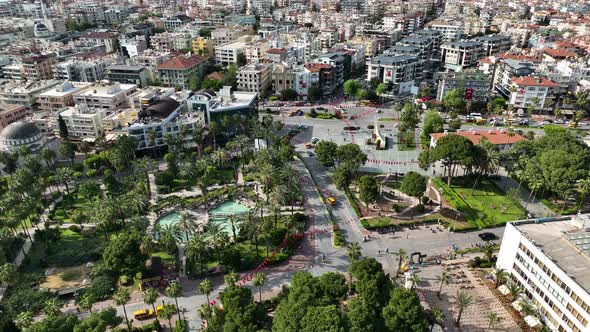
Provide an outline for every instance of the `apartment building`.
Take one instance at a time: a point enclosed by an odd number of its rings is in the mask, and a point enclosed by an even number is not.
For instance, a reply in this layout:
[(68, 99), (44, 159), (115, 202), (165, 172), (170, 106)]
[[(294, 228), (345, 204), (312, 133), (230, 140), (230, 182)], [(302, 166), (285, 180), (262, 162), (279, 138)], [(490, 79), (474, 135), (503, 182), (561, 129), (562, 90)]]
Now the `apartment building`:
[(230, 28), (219, 28), (221, 29), (216, 29), (211, 32), (211, 38), (214, 42), (214, 46), (219, 46), (229, 44), (235, 41), (240, 37), (246, 34), (246, 29)]
[(535, 65), (531, 62), (523, 60), (508, 59), (504, 59), (495, 63), (494, 62), (493, 75), (493, 89), (499, 92), (507, 98), (510, 94), (510, 87), (512, 84), (512, 79), (515, 77), (521, 77), (530, 76), (535, 73)]
[(37, 100), (39, 111), (48, 112), (56, 111), (74, 105), (74, 95), (77, 93), (82, 91), (92, 85), (91, 83), (83, 82), (78, 82), (64, 81), (64, 82), (51, 89), (39, 94)]
[(150, 48), (157, 52), (169, 52), (174, 50), (174, 40), (172, 37), (172, 33), (168, 32), (161, 32), (163, 33), (158, 33), (150, 37)]
[(350, 55), (347, 51), (337, 51), (339, 52), (334, 52), (323, 54), (319, 56), (312, 62), (326, 64), (334, 67), (335, 72), (334, 83), (337, 86), (342, 86), (345, 81), (349, 79), (352, 67), (352, 59)]
[(416, 69), (418, 66), (418, 59), (416, 56), (408, 55), (397, 55), (393, 56), (385, 55), (381, 55), (372, 59), (368, 65), (368, 73), (367, 80), (377, 79), (381, 82), (386, 83), (392, 82), (392, 94), (402, 94), (409, 93), (415, 84)]
[(231, 92), (231, 86), (225, 86), (216, 93), (212, 92), (202, 91), (196, 93), (186, 100), (188, 106), (187, 113), (191, 114), (199, 119), (203, 118), (207, 124), (212, 121), (217, 121), (226, 116), (230, 116), (236, 114), (250, 116), (258, 106), (258, 94), (253, 92)]
[(105, 110), (107, 115), (119, 108), (127, 106), (127, 97), (133, 93), (137, 88), (137, 86), (133, 84), (127, 84), (115, 83), (107, 81), (101, 81), (90, 86), (86, 89), (74, 95), (74, 101), (76, 105), (85, 104), (90, 109), (101, 109)]
[(69, 137), (75, 137), (86, 140), (94, 140), (103, 135), (104, 131), (103, 126), (103, 120), (106, 115), (106, 109), (91, 109), (84, 104), (80, 104), (56, 111), (52, 116), (52, 127), (56, 131), (59, 127), (59, 117), (61, 116), (67, 127)]
[(24, 83), (21, 81), (8, 81), (0, 84), (0, 103), (9, 104), (15, 104), (25, 106), (29, 112), (34, 112), (38, 109), (38, 105), (37, 101), (38, 95), (62, 83), (60, 80), (43, 80), (41, 81), (35, 81), (28, 83)]
[(490, 87), (491, 77), (478, 71), (466, 71), (462, 72), (451, 72), (442, 74), (438, 82), (437, 93), (437, 98), (440, 102), (448, 92), (456, 89), (463, 92), (464, 98), (466, 100), (481, 101), (485, 102), (490, 92)]
[(23, 121), (32, 114), (26, 107), (22, 105), (12, 104), (0, 104), (0, 131), (7, 126), (12, 123), (19, 121)]
[(214, 43), (212, 39), (210, 38), (202, 37), (198, 37), (192, 41), (192, 49), (194, 53), (200, 56), (209, 57), (213, 56), (214, 54)]
[(513, 77), (511, 80), (512, 82), (509, 88), (509, 104), (514, 106), (515, 109), (520, 109), (525, 110), (531, 106), (534, 110), (542, 110), (548, 108), (547, 106), (554, 97), (555, 90), (559, 89), (560, 85), (546, 78), (529, 76), (525, 76), (521, 77)]
[(244, 42), (238, 41), (240, 42), (235, 42), (228, 44), (220, 46), (216, 46), (215, 51), (215, 60), (217, 64), (224, 66), (228, 66), (232, 64), (237, 64), (237, 58), (239, 53), (244, 53), (247, 44)]
[(499, 54), (507, 51), (511, 48), (512, 44), (512, 40), (510, 36), (498, 35), (485, 35), (487, 36), (478, 37), (473, 40), (482, 43), (483, 49), (483, 56), (490, 56)]
[(511, 281), (524, 290), (524, 295), (520, 301), (525, 301), (535, 306), (549, 328), (554, 331), (571, 332), (588, 331), (587, 325), (590, 320), (590, 277), (587, 272), (590, 261), (590, 233), (587, 228), (589, 215), (577, 215), (566, 217), (537, 219), (507, 223), (498, 255), (496, 266), (505, 270), (509, 275)]
[(337, 87), (337, 77), (336, 68), (332, 65), (321, 63), (308, 63), (303, 65), (303, 71), (299, 70), (295, 70), (296, 80), (296, 90), (301, 97), (306, 98), (308, 95), (310, 87), (319, 87), (323, 97), (328, 97), (333, 94)]
[(203, 70), (205, 65), (206, 59), (202, 57), (185, 55), (186, 56), (177, 56), (161, 64), (156, 67), (156, 71), (159, 81), (165, 86), (179, 87), (182, 89), (189, 89), (190, 81), (197, 77), (202, 77)]
[(169, 52), (160, 52), (149, 49), (136, 56), (131, 58), (131, 63), (135, 65), (143, 66), (149, 68), (155, 68), (159, 65), (167, 61), (173, 57)]
[(144, 66), (124, 65), (111, 65), (106, 68), (106, 79), (113, 82), (117, 82), (127, 84), (134, 84), (140, 87), (148, 86), (148, 74), (147, 70)]
[(442, 36), (443, 42), (452, 42), (460, 40), (464, 35), (464, 29), (461, 22), (434, 22), (430, 25), (430, 29), (440, 32)]
[(267, 40), (258, 40), (247, 44), (244, 50), (244, 53), (248, 62), (251, 63), (257, 63), (266, 60), (267, 56), (267, 51), (269, 48), (269, 44)]
[(290, 66), (282, 64), (274, 64), (271, 73), (271, 79), (272, 89), (275, 93), (279, 93), (286, 89), (295, 89), (295, 75), (293, 71)]
[(238, 90), (241, 91), (261, 93), (267, 91), (270, 86), (271, 88), (272, 81), (271, 74), (272, 68), (272, 64), (253, 63), (239, 68), (237, 74), (237, 80)]
[(106, 53), (115, 53), (118, 49), (118, 33), (116, 32), (102, 30), (100, 31), (95, 31), (84, 34), (80, 37), (80, 40), (90, 45), (95, 45), (104, 46)]
[(54, 78), (62, 80), (67, 80), (79, 82), (96, 82), (104, 79), (107, 66), (111, 65), (114, 61), (111, 59), (99, 59), (94, 61), (82, 60), (74, 60), (55, 64), (53, 70), (54, 74)]
[(442, 65), (449, 70), (456, 71), (461, 71), (467, 68), (476, 66), (479, 60), (484, 54), (483, 46), (482, 43), (473, 41), (458, 41), (460, 42), (446, 43), (442, 45)]
[(30, 80), (44, 80), (53, 78), (53, 67), (57, 62), (56, 57), (49, 55), (36, 55), (34, 56), (26, 57), (22, 59), (21, 67), (22, 67), (23, 76)]
[(164, 19), (164, 25), (165, 29), (169, 30), (173, 30), (182, 26), (189, 23), (191, 20), (191, 18), (185, 15), (176, 15), (178, 16), (168, 17)]

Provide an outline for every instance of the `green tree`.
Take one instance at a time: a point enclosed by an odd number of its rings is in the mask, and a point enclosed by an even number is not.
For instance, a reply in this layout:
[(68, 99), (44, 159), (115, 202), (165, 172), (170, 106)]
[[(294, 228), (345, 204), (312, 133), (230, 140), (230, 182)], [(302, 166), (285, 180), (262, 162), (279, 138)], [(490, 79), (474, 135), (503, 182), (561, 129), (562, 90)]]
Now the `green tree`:
[(492, 274), (494, 278), (494, 287), (496, 288), (507, 280), (508, 276), (508, 274), (505, 270), (501, 268), (495, 267), (493, 271), (492, 270)]
[(435, 148), (429, 152), (429, 162), (441, 161), (447, 175), (447, 185), (450, 186), (451, 180), (454, 176), (459, 166), (464, 165), (462, 166), (468, 165), (472, 162), (473, 156), (473, 143), (465, 137), (453, 134), (449, 134), (439, 139), (436, 144)]
[(400, 189), (402, 192), (409, 196), (419, 198), (423, 196), (426, 190), (427, 182), (427, 178), (415, 172), (408, 172), (404, 177), (401, 184)]
[(349, 301), (347, 315), (350, 326), (350, 332), (374, 332), (383, 331), (382, 325), (383, 323), (381, 317), (377, 313), (373, 305), (362, 298), (357, 297)]
[[(159, 294), (156, 288), (151, 288), (151, 287), (146, 289), (143, 293), (143, 299), (144, 303), (151, 306), (154, 313), (158, 312), (157, 311), (155, 305), (156, 302), (159, 296)], [(158, 318), (156, 315), (156, 320), (158, 320)]]
[(114, 301), (116, 305), (121, 306), (123, 307), (124, 315), (128, 329), (131, 330), (131, 323), (128, 318), (126, 311), (126, 304), (129, 302), (130, 298), (130, 294), (129, 289), (125, 288), (119, 288), (113, 296)]
[(345, 80), (343, 87), (345, 95), (349, 96), (347, 97), (356, 96), (357, 92), (360, 88), (360, 84), (357, 81), (350, 79), (346, 81)]
[(335, 184), (338, 189), (344, 191), (348, 191), (354, 175), (354, 170), (350, 163), (342, 163), (337, 167), (333, 173), (333, 180)]
[(91, 313), (92, 313), (92, 308), (94, 304), (95, 304), (97, 300), (96, 295), (89, 292), (85, 292), (80, 298), (78, 302), (78, 306), (79, 306), (81, 310), (85, 310)]
[(206, 295), (207, 301), (207, 305), (210, 306), (211, 306), (210, 299), (209, 301), (209, 296), (211, 293), (213, 289), (212, 285), (209, 279), (205, 279), (199, 283), (199, 290), (202, 294)]
[(246, 65), (248, 62), (245, 54), (241, 52), (240, 51), (237, 55), (236, 65), (238, 68)]
[(464, 96), (462, 91), (458, 89), (454, 89), (447, 92), (443, 97), (442, 101), (445, 108), (450, 111), (455, 112), (459, 112), (463, 110), (464, 104)]
[(376, 179), (373, 176), (365, 175), (360, 177), (359, 184), (360, 194), (360, 198), (368, 208), (370, 201), (374, 201), (378, 198), (379, 194), (379, 186)]
[(69, 332), (73, 331), (75, 327), (79, 322), (77, 317), (73, 315), (56, 315), (52, 316), (49, 316), (41, 321), (33, 323), (27, 330), (27, 332)]
[(338, 332), (344, 332), (346, 324), (339, 309), (334, 305), (327, 306), (310, 307), (302, 318), (300, 331), (305, 332), (323, 332), (327, 331)]
[(5, 263), (2, 265), (0, 265), (0, 284), (3, 284), (7, 286), (13, 285), (16, 282), (17, 278), (17, 274), (16, 267), (14, 264), (10, 263)]
[(444, 121), (440, 115), (435, 111), (427, 111), (424, 116), (424, 123), (422, 129), (422, 133), (424, 137), (428, 138), (430, 134), (443, 132), (444, 126)]
[(171, 319), (173, 316), (175, 312), (174, 306), (173, 305), (165, 304), (161, 309), (157, 311), (157, 316), (164, 319), (168, 320), (169, 323), (169, 327), (172, 331), (172, 326)]
[(135, 272), (142, 269), (147, 258), (147, 255), (143, 254), (140, 249), (142, 242), (141, 235), (134, 231), (120, 233), (111, 241), (110, 241), (103, 253), (103, 262), (105, 269), (109, 270), (116, 274), (135, 275)]
[(69, 137), (68, 129), (66, 124), (61, 115), (62, 114), (59, 114), (58, 119), (59, 134), (61, 139), (64, 140), (68, 139)]
[(72, 167), (75, 156), (77, 149), (76, 145), (73, 143), (68, 141), (64, 141), (63, 143), (62, 141), (59, 147), (59, 152), (62, 157), (70, 160), (70, 167), (71, 165)]
[(435, 324), (438, 324), (444, 327), (443, 325), (444, 323), (444, 318), (445, 318), (444, 314), (441, 309), (437, 308), (434, 308), (432, 312), (432, 324), (430, 329), (429, 332), (432, 332)]
[(322, 94), (321, 88), (313, 86), (308, 88), (308, 92), (307, 96), (309, 100), (314, 101), (316, 101), (320, 99)]
[(338, 149), (338, 145), (331, 141), (321, 141), (316, 144), (315, 150), (314, 150), (318, 160), (322, 165), (328, 167), (333, 166), (335, 161), (337, 158)]
[(283, 100), (291, 101), (292, 100), (296, 100), (298, 96), (297, 92), (293, 89), (288, 88), (283, 90), (280, 92)]
[(178, 282), (174, 281), (169, 284), (169, 285), (166, 289), (166, 294), (170, 297), (174, 298), (174, 299), (176, 306), (176, 310), (178, 314), (178, 320), (181, 320), (180, 312), (180, 308), (178, 304), (178, 297), (181, 297), (183, 294), (183, 288), (181, 284)]
[(365, 89), (358, 89), (355, 95), (357, 100), (364, 100), (368, 99), (368, 95), (369, 95), (368, 91)]
[(400, 115), (399, 124), (399, 131), (403, 133), (408, 131), (413, 132), (420, 121), (418, 111), (416, 107), (410, 103), (406, 103), (404, 106), (402, 111)]
[(383, 317), (386, 328), (390, 331), (422, 332), (427, 330), (428, 323), (427, 322), (425, 313), (415, 292), (397, 287), (391, 293), (391, 297), (387, 306), (383, 308)]
[(43, 305), (43, 312), (48, 316), (55, 316), (62, 315), (61, 308), (63, 307), (63, 303), (56, 298), (51, 298), (47, 300), (46, 300)]
[(495, 329), (496, 325), (501, 321), (503, 317), (499, 316), (496, 312), (491, 312), (487, 314), (486, 318), (487, 318), (489, 322), (488, 329), (489, 330)]
[(255, 287), (258, 287), (259, 293), (259, 302), (262, 303), (262, 288), (264, 284), (265, 280), (265, 276), (264, 273), (259, 271), (259, 272), (254, 273), (253, 278), (253, 283)]
[(450, 276), (446, 270), (444, 270), (438, 278), (440, 285), (438, 292), (437, 290), (437, 295), (440, 299), (442, 291), (444, 285), (449, 283), (450, 279)]
[(464, 290), (458, 290), (456, 295), (454, 297), (456, 305), (458, 308), (458, 313), (456, 321), (456, 325), (459, 326), (463, 312), (466, 308), (473, 304), (473, 300), (472, 296), (468, 295)]
[(29, 311), (25, 311), (18, 314), (14, 321), (15, 325), (20, 329), (24, 331), (32, 325), (34, 320), (33, 319), (33, 314)]

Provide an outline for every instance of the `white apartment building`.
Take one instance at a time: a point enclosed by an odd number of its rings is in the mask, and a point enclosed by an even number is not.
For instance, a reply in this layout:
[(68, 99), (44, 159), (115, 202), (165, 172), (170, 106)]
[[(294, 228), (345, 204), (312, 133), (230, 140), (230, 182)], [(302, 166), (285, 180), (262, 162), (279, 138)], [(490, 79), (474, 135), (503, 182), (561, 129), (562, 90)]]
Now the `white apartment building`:
[(267, 90), (271, 85), (271, 77), (272, 65), (270, 64), (255, 63), (244, 66), (238, 69), (237, 78), (238, 90), (241, 91), (261, 93)]
[(38, 95), (62, 83), (60, 80), (43, 80), (41, 81), (35, 81), (28, 83), (20, 81), (8, 81), (0, 83), (0, 103), (7, 104), (16, 104), (25, 106), (29, 112), (37, 111), (38, 105), (37, 101)]
[(231, 43), (237, 40), (241, 36), (246, 34), (245, 30), (233, 28), (219, 28), (221, 29), (216, 29), (211, 32), (211, 38), (213, 41), (215, 46), (219, 46)]
[(509, 104), (514, 106), (515, 109), (526, 109), (532, 106), (535, 110), (539, 110), (547, 108), (548, 101), (552, 100), (554, 96), (554, 90), (560, 88), (560, 85), (546, 78), (538, 77), (525, 76), (523, 77), (512, 77), (512, 83), (509, 88)]
[(74, 101), (76, 105), (85, 104), (90, 109), (101, 109), (105, 110), (107, 115), (111, 113), (116, 109), (123, 107), (127, 105), (127, 97), (133, 93), (137, 89), (137, 85), (133, 84), (128, 84), (112, 83), (107, 81), (103, 81), (93, 85), (82, 91), (74, 95)]
[(471, 41), (461, 41), (459, 42), (448, 43), (442, 45), (442, 62), (444, 67), (453, 71), (460, 71), (466, 68), (476, 66), (480, 58), (484, 56), (483, 43)]
[(462, 38), (464, 34), (464, 29), (461, 23), (457, 22), (458, 23), (454, 23), (434, 22), (429, 28), (441, 32), (442, 36), (444, 42), (453, 42), (458, 40)]
[(512, 43), (512, 40), (510, 36), (498, 35), (488, 35), (484, 36), (475, 38), (475, 41), (483, 43), (482, 44), (484, 52), (483, 56), (489, 56), (494, 55), (508, 51), (511, 47)]
[(55, 64), (53, 69), (54, 73), (54, 78), (64, 80), (83, 82), (95, 82), (103, 79), (106, 72), (106, 67), (112, 64), (115, 61), (108, 59), (103, 60), (91, 61), (68, 61)]
[(243, 53), (245, 50), (247, 44), (244, 42), (236, 42), (228, 44), (221, 46), (215, 47), (215, 59), (216, 63), (221, 65), (226, 66), (237, 63), (237, 58), (239, 53)]
[(52, 117), (52, 126), (56, 131), (59, 126), (59, 116), (63, 119), (68, 129), (68, 135), (72, 137), (78, 137), (82, 139), (93, 140), (99, 137), (103, 134), (103, 120), (106, 114), (105, 109), (89, 109), (85, 104), (80, 104), (75, 106), (69, 107), (55, 112)]
[(588, 323), (590, 319), (590, 276), (587, 271), (590, 264), (590, 233), (586, 230), (590, 223), (588, 214), (568, 217), (554, 218), (544, 218), (548, 220), (531, 220), (507, 223), (497, 260), (496, 266), (507, 271), (512, 281), (524, 289), (525, 300), (536, 306), (540, 314), (551, 329), (555, 331), (569, 332), (588, 331)]
[(393, 56), (381, 55), (372, 59), (368, 65), (368, 73), (367, 80), (370, 81), (376, 77), (380, 82), (387, 83), (391, 82), (393, 86), (392, 94), (402, 94), (409, 93), (415, 82), (416, 69), (418, 65), (418, 59), (416, 56), (406, 55), (397, 55)]
[(74, 105), (74, 95), (79, 92), (80, 92), (89, 87), (92, 83), (84, 82), (75, 82), (65, 81), (56, 87), (39, 94), (37, 99), (38, 105), (38, 109), (41, 111), (50, 112), (65, 108)]

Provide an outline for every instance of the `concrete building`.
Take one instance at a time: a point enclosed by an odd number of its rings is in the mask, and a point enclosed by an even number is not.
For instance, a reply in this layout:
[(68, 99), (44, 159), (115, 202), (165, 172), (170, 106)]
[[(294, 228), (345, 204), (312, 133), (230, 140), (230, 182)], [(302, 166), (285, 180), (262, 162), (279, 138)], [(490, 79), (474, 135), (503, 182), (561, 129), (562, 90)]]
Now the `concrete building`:
[(442, 101), (444, 97), (449, 91), (457, 89), (463, 92), (465, 100), (481, 101), (485, 102), (490, 92), (490, 87), (491, 79), (490, 75), (486, 75), (478, 71), (466, 71), (462, 72), (451, 72), (442, 74), (438, 82), (437, 95), (437, 100)]
[(165, 86), (179, 87), (182, 89), (189, 89), (190, 87), (191, 79), (195, 79), (202, 76), (203, 71), (206, 60), (205, 58), (197, 56), (177, 56), (157, 66), (156, 71), (158, 77), (161, 83)]
[(579, 215), (569, 217), (537, 219), (507, 223), (498, 255), (496, 266), (505, 270), (510, 275), (510, 281), (525, 290), (522, 300), (534, 305), (545, 322), (551, 330), (568, 332), (587, 331), (587, 325), (590, 320), (590, 278), (587, 272), (590, 261), (589, 255), (590, 235), (587, 228), (589, 215)]
[(461, 71), (469, 67), (473, 67), (477, 65), (478, 61), (484, 54), (482, 43), (471, 41), (462, 41), (458, 42), (448, 43), (442, 45), (442, 65), (449, 70), (456, 71)]
[(272, 80), (271, 75), (272, 65), (268, 64), (256, 63), (254, 64), (250, 64), (239, 68), (237, 74), (237, 82), (239, 91), (262, 93), (268, 90), (271, 86)]
[(480, 130), (470, 129), (472, 130), (461, 130), (456, 132), (448, 133), (446, 130), (442, 133), (434, 133), (430, 134), (431, 139), (430, 144), (430, 148), (435, 148), (438, 140), (448, 135), (458, 135), (467, 138), (475, 145), (479, 144), (481, 140), (485, 139), (496, 147), (499, 151), (503, 152), (507, 151), (516, 143), (527, 139), (518, 134), (513, 135), (504, 129)]
[(74, 105), (74, 95), (77, 93), (82, 91), (92, 85), (91, 83), (83, 82), (78, 82), (64, 81), (64, 82), (53, 88), (38, 95), (37, 101), (38, 105), (38, 110), (44, 112), (52, 112)]
[(351, 71), (352, 67), (352, 60), (350, 54), (345, 51), (340, 51), (319, 55), (313, 62), (326, 64), (334, 67), (335, 72), (334, 81), (335, 86), (342, 86), (344, 82), (350, 78)]
[(194, 53), (200, 56), (203, 56), (208, 58), (214, 55), (214, 43), (212, 39), (210, 38), (200, 37), (196, 37), (192, 42), (192, 49)]
[(114, 61), (111, 59), (100, 59), (92, 61), (84, 60), (78, 60), (56, 63), (53, 69), (55, 79), (66, 80), (80, 82), (96, 82), (104, 79), (107, 66), (111, 65)]
[(239, 41), (241, 42), (237, 42), (215, 47), (215, 59), (216, 63), (224, 66), (228, 66), (232, 64), (236, 64), (237, 62), (238, 54), (242, 53), (243, 54), (245, 50), (247, 43)]
[(308, 63), (303, 66), (303, 71), (299, 70), (295, 71), (296, 77), (296, 90), (301, 97), (307, 99), (310, 89), (315, 87), (319, 88), (322, 97), (327, 97), (332, 96), (337, 87), (336, 78), (337, 74), (334, 66), (328, 64), (318, 63)]
[(509, 89), (512, 83), (512, 78), (517, 77), (532, 76), (535, 72), (535, 66), (532, 62), (521, 60), (506, 59), (495, 62), (492, 72), (493, 74), (493, 89), (501, 93), (503, 96), (508, 97), (511, 93)]
[(526, 110), (527, 108), (531, 107), (535, 110), (541, 110), (546, 109), (553, 99), (555, 90), (560, 88), (560, 85), (548, 79), (541, 77), (524, 76), (522, 77), (514, 77), (511, 79), (512, 83), (508, 89), (510, 93), (508, 103), (514, 106), (514, 109)]
[(483, 49), (483, 56), (487, 56), (496, 55), (507, 51), (511, 48), (512, 44), (512, 40), (510, 36), (498, 35), (485, 35), (487, 36), (478, 37), (473, 40), (482, 43)]
[(16, 104), (25, 106), (29, 112), (35, 112), (38, 108), (38, 103), (37, 101), (38, 95), (62, 83), (60, 80), (43, 80), (41, 81), (36, 81), (28, 83), (25, 83), (21, 81), (11, 81), (0, 83), (0, 103), (9, 104)]
[(430, 29), (440, 32), (442, 36), (443, 42), (452, 42), (460, 40), (464, 34), (464, 29), (461, 22), (434, 22), (430, 25)]
[(53, 56), (43, 55), (32, 56), (23, 58), (21, 63), (23, 75), (25, 77), (29, 80), (42, 80), (49, 79), (53, 78), (53, 65), (57, 63), (57, 59)]
[(56, 131), (59, 127), (59, 117), (61, 116), (67, 127), (69, 137), (76, 137), (85, 140), (90, 140), (92, 141), (103, 135), (103, 120), (106, 114), (106, 110), (102, 109), (90, 109), (84, 103), (59, 110), (53, 113), (52, 120), (52, 126)]
[(203, 91), (196, 93), (187, 100), (188, 107), (187, 112), (201, 114), (197, 117), (203, 117), (206, 123), (213, 121), (217, 121), (223, 117), (235, 114), (251, 117), (258, 104), (258, 94), (251, 92), (231, 92), (231, 86), (224, 86), (218, 93)]
[(111, 65), (106, 68), (106, 73), (105, 78), (110, 81), (122, 83), (127, 84), (134, 84), (140, 87), (148, 86), (148, 75), (147, 70), (144, 66), (124, 65)]
[(79, 105), (82, 104), (86, 105), (90, 109), (100, 109), (105, 110), (107, 115), (119, 108), (127, 106), (127, 97), (133, 93), (137, 88), (137, 86), (133, 84), (126, 84), (114, 83), (106, 81), (102, 81), (94, 84), (86, 89), (74, 95), (74, 102)]
[(410, 92), (415, 83), (416, 69), (418, 66), (418, 59), (416, 56), (406, 55), (397, 55), (395, 56), (381, 55), (372, 59), (368, 65), (368, 73), (367, 80), (377, 79), (381, 82), (386, 83), (392, 82), (392, 94), (405, 94)]
[(13, 123), (19, 121), (23, 121), (32, 114), (28, 111), (26, 107), (22, 105), (10, 104), (0, 104), (0, 132), (4, 128)]

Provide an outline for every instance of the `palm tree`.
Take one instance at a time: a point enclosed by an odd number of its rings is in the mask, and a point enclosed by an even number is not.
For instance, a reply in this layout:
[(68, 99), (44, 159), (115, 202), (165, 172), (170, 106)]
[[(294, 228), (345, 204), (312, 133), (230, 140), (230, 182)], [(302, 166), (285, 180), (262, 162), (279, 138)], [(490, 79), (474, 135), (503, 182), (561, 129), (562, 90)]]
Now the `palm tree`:
[(450, 276), (446, 270), (444, 270), (438, 278), (438, 279), (440, 282), (439, 290), (438, 290), (437, 295), (440, 299), (442, 293), (443, 285), (448, 284), (449, 284), (450, 278)]
[(212, 285), (209, 279), (204, 279), (199, 285), (199, 289), (202, 294), (206, 295), (207, 301), (207, 305), (210, 306), (211, 306), (209, 298), (209, 296), (211, 293), (213, 289)]
[(259, 301), (261, 304), (262, 300), (262, 288), (265, 282), (265, 276), (263, 272), (259, 271), (260, 272), (256, 272), (253, 276), (253, 282), (254, 286), (258, 287), (259, 291)]
[(236, 230), (236, 226), (239, 221), (238, 217), (237, 216), (232, 214), (233, 215), (229, 215), (226, 220), (230, 224), (232, 232), (232, 240), (234, 243), (237, 239)]
[[(203, 275), (204, 271), (204, 260), (207, 250), (207, 245), (203, 235), (201, 234), (195, 234), (189, 241), (186, 248), (186, 256), (192, 259), (198, 260), (200, 267), (200, 274)], [(186, 272), (186, 266), (185, 269)]]
[(213, 150), (216, 151), (217, 149), (216, 140), (216, 136), (219, 134), (220, 130), (219, 124), (215, 121), (211, 121), (208, 126), (208, 133), (211, 137), (213, 141)]
[(166, 294), (170, 297), (174, 298), (178, 315), (178, 320), (181, 320), (180, 311), (177, 298), (183, 295), (183, 288), (181, 284), (175, 281), (172, 281), (166, 289)]
[(228, 287), (236, 286), (235, 285), (235, 284), (238, 280), (238, 274), (232, 271), (224, 275), (224, 281)]
[(172, 331), (172, 328), (171, 319), (175, 312), (174, 307), (173, 305), (166, 304), (164, 305), (163, 305), (161, 309), (157, 311), (157, 316), (161, 318), (167, 319), (169, 323), (169, 327)]
[(24, 331), (33, 324), (33, 314), (29, 311), (23, 311), (25, 312), (20, 312), (17, 316), (14, 321), (15, 325), (20, 329)]
[(66, 189), (66, 193), (69, 197), (69, 189), (68, 182), (71, 181), (72, 177), (72, 169), (68, 167), (61, 167), (56, 169), (56, 177), (57, 181), (64, 185)]
[(124, 315), (128, 329), (131, 330), (131, 323), (128, 318), (125, 305), (129, 302), (130, 298), (130, 293), (129, 289), (125, 288), (119, 288), (113, 296), (114, 301), (116, 305), (121, 306), (123, 307)]
[(182, 242), (188, 242), (190, 238), (190, 234), (191, 236), (196, 230), (196, 226), (194, 222), (193, 221), (193, 215), (185, 211), (181, 212), (181, 217), (179, 221), (176, 225), (180, 233), (181, 233), (185, 236), (181, 238)]
[[(143, 293), (143, 300), (145, 304), (150, 305), (151, 305), (154, 313), (158, 312), (157, 311), (155, 305), (156, 302), (159, 296), (158, 291), (154, 288), (147, 288)], [(157, 314), (156, 316), (156, 322), (158, 319)]]
[(156, 149), (155, 149), (157, 138), (157, 133), (154, 128), (150, 128), (148, 131), (148, 141), (151, 147), (153, 153), (153, 157), (156, 158), (156, 153), (155, 155)]
[(504, 318), (500, 316), (495, 312), (490, 312), (489, 314), (488, 312), (487, 318), (489, 322), (488, 329), (489, 330), (495, 329), (495, 326)]
[(481, 250), (483, 254), (484, 252), (485, 257), (488, 262), (491, 262), (493, 258), (493, 255), (496, 249), (496, 247), (492, 242), (488, 241), (487, 241), (482, 245)]
[(218, 244), (218, 238), (224, 234), (226, 234), (225, 228), (222, 227), (221, 223), (217, 222), (214, 222), (210, 221), (207, 225), (207, 232), (211, 237), (212, 238), (208, 241), (213, 247), (216, 252), (217, 255), (219, 260), (221, 260), (220, 256), (220, 252)]
[(410, 279), (411, 285), (410, 289), (414, 290), (418, 285), (420, 283), (421, 279), (418, 275), (414, 273), (414, 274), (411, 275)]
[(505, 282), (508, 276), (507, 271), (501, 268), (495, 267), (492, 273), (494, 277), (495, 281), (494, 285), (496, 289), (501, 283)]
[(456, 322), (456, 325), (459, 326), (460, 324), (461, 317), (464, 310), (472, 304), (473, 304), (473, 298), (464, 291), (462, 290), (458, 290), (456, 296), (455, 294), (454, 298), (458, 307), (458, 314)]
[(444, 322), (444, 314), (441, 309), (437, 308), (434, 308), (432, 311), (432, 316), (433, 322), (430, 328), (430, 332), (434, 329), (434, 325), (437, 324), (442, 325)]
[(518, 299), (523, 292), (523, 289), (516, 284), (514, 283), (508, 283), (507, 286), (512, 301), (514, 301)]
[(92, 308), (94, 304), (95, 302), (96, 304), (96, 297), (90, 293), (88, 292), (84, 294), (83, 294), (78, 302), (78, 307), (79, 305), (80, 309), (89, 311), (89, 313), (92, 313)]
[(43, 305), (43, 312), (48, 316), (57, 316), (61, 314), (61, 309), (63, 305), (63, 303), (56, 298), (52, 298), (47, 300), (46, 300)]
[(536, 307), (531, 304), (525, 301), (520, 301), (521, 311), (521, 312), (523, 315), (524, 316), (532, 315), (536, 314)]
[(55, 158), (56, 156), (55, 151), (52, 149), (48, 147), (46, 147), (42, 149), (41, 153), (41, 157), (45, 162), (48, 169), (50, 168), (51, 164)]
[(398, 256), (398, 267), (397, 272), (398, 276), (400, 274), (402, 261), (406, 256), (407, 252), (402, 248), (400, 248), (397, 253), (394, 254)]
[(218, 167), (225, 166), (230, 159), (230, 155), (226, 150), (221, 148), (215, 151), (212, 156), (213, 161), (217, 164)]
[(203, 146), (204, 138), (204, 129), (201, 127), (197, 127), (193, 129), (192, 138), (193, 136), (193, 141), (197, 147), (197, 148), (199, 159), (202, 155)]
[(16, 266), (14, 264), (10, 263), (5, 263), (2, 265), (0, 265), (0, 284), (3, 284), (7, 286), (13, 285), (16, 282), (17, 276)]
[(358, 242), (352, 242), (347, 246), (347, 250), (346, 254), (352, 263), (358, 259), (362, 256), (361, 251), (361, 247)]

